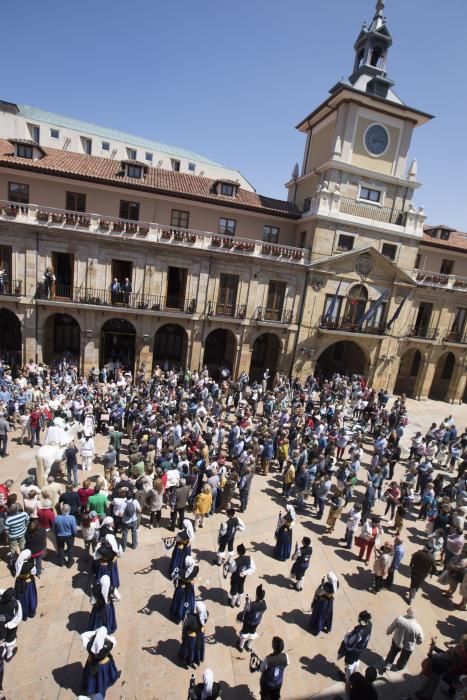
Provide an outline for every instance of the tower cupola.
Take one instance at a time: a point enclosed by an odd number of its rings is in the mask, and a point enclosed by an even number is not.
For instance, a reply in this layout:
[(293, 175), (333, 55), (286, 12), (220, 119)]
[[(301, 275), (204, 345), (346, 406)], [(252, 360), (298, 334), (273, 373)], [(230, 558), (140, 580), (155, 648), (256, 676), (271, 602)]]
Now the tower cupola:
[(370, 25), (364, 24), (354, 46), (356, 55), (353, 73), (349, 79), (351, 84), (357, 88), (380, 97), (386, 98), (390, 89), (395, 83), (387, 78), (386, 66), (388, 53), (393, 41), (384, 16), (385, 0), (377, 0), (375, 14)]

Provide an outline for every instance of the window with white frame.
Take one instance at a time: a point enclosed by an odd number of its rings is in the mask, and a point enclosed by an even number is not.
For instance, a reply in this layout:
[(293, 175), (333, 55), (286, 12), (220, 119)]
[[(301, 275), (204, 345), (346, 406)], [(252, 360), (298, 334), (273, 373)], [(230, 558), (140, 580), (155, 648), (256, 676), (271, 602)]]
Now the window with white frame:
[(30, 124), (28, 126), (31, 138), (35, 143), (39, 143), (40, 141), (40, 127), (36, 125)]
[(127, 148), (128, 159), (131, 160), (137, 160), (137, 153), (136, 149)]
[(382, 204), (383, 198), (383, 191), (379, 189), (369, 187), (361, 184), (359, 187), (358, 199), (368, 202), (376, 204)]
[(59, 129), (54, 128), (50, 128), (50, 137), (53, 139), (59, 139), (59, 135), (60, 135)]
[(101, 149), (104, 151), (110, 151), (110, 142), (102, 141), (101, 145)]
[(146, 152), (145, 156), (145, 160), (149, 162), (152, 162), (153, 160), (153, 154), (150, 152)]
[(193, 173), (196, 169), (196, 164), (192, 162), (191, 162), (189, 163), (188, 164), (188, 170)]
[(83, 144), (83, 150), (85, 154), (90, 155), (92, 154), (92, 139), (84, 137), (83, 138), (82, 140)]

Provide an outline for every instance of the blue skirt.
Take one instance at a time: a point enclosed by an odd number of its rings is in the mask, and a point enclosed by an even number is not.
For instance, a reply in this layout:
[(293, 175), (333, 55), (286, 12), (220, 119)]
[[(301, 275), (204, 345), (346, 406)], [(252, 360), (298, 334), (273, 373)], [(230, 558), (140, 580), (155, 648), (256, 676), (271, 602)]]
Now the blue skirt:
[(187, 665), (191, 665), (195, 664), (198, 665), (204, 661), (205, 651), (205, 646), (204, 633), (200, 632), (194, 636), (185, 635), (180, 648), (179, 656)]
[[(88, 659), (83, 672), (82, 687), (87, 696), (92, 696), (97, 693), (101, 693), (105, 698), (106, 690), (116, 682), (120, 675), (112, 658), (108, 658), (105, 663), (98, 662), (94, 667)], [(97, 673), (90, 672), (96, 670), (97, 668)]]
[(171, 578), (173, 573), (175, 569), (181, 570), (184, 566), (185, 560), (187, 556), (191, 556), (191, 545), (187, 545), (186, 547), (179, 547), (178, 548), (176, 544), (173, 549), (169, 569), (169, 577)]
[(309, 627), (312, 634), (316, 636), (322, 631), (328, 633), (332, 630), (333, 614), (333, 598), (318, 598), (313, 604), (313, 608), (309, 624)]
[(109, 563), (104, 561), (100, 560), (94, 560), (92, 564), (92, 571), (97, 583), (105, 575), (109, 575), (110, 580), (111, 584), (114, 588), (120, 588), (120, 582), (118, 568), (118, 564), (116, 560)]
[(174, 621), (178, 624), (184, 619), (187, 613), (193, 613), (195, 609), (195, 600), (194, 587), (192, 584), (182, 585), (177, 586), (174, 593), (170, 609), (170, 613)]
[(15, 595), (17, 599), (21, 603), (23, 616), (23, 621), (25, 621), (29, 618), (33, 618), (36, 613), (38, 601), (35, 579), (31, 578), (24, 586), (17, 583), (15, 583)]
[(280, 528), (277, 536), (276, 543), (274, 548), (273, 557), (281, 561), (284, 561), (290, 558), (292, 546), (292, 532), (290, 529), (284, 530)]
[(91, 611), (87, 630), (97, 630), (100, 626), (105, 626), (109, 635), (116, 631), (117, 625), (114, 605), (112, 601), (102, 606), (94, 605)]

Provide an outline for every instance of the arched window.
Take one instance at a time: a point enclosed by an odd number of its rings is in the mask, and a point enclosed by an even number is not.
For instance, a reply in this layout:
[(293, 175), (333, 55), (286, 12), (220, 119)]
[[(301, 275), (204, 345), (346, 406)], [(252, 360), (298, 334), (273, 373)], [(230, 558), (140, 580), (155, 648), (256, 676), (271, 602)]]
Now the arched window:
[(344, 316), (344, 324), (352, 327), (357, 325), (365, 312), (368, 299), (368, 294), (365, 285), (356, 285), (350, 289), (348, 294)]
[(370, 64), (374, 67), (382, 67), (383, 60), (384, 54), (383, 50), (380, 47), (376, 47), (372, 49)]

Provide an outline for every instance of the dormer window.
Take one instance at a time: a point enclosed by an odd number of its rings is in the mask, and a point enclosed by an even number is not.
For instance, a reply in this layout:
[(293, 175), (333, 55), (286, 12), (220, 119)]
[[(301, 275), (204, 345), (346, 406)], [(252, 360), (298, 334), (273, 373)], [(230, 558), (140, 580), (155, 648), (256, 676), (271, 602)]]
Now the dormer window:
[(138, 179), (142, 179), (146, 174), (148, 170), (148, 165), (138, 161), (129, 160), (125, 161), (122, 161), (122, 164), (124, 171), (125, 176), (132, 178)]
[(439, 231), (439, 238), (442, 240), (449, 240), (450, 234), (450, 230), (448, 229), (440, 228)]
[(216, 180), (214, 184), (213, 188), (216, 194), (229, 197), (235, 197), (237, 193), (239, 187), (239, 183), (234, 181), (226, 180)]
[(39, 159), (46, 154), (41, 147), (36, 143), (31, 140), (24, 140), (22, 139), (14, 140), (13, 139), (9, 141), (14, 145), (15, 149), (14, 155), (19, 158), (34, 160)]
[(16, 156), (20, 158), (24, 158), (33, 159), (34, 154), (33, 151), (33, 147), (29, 145), (19, 144), (17, 144), (16, 155)]

